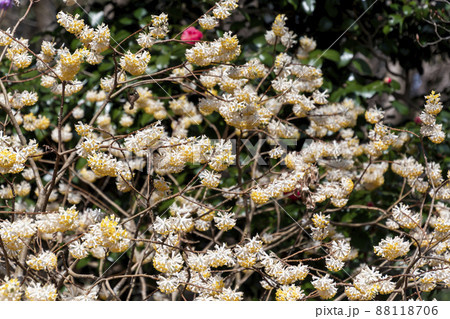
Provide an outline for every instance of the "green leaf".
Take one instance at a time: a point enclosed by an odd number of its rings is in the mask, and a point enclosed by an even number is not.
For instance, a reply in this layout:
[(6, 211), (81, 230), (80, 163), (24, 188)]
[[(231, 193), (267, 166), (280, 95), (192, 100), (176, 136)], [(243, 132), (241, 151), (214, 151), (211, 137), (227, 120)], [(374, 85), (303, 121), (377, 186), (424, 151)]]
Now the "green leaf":
[(133, 13), (134, 17), (139, 20), (143, 18), (148, 14), (148, 11), (144, 8), (140, 8), (136, 9)]
[(262, 62), (263, 63), (267, 65), (272, 65), (273, 63), (273, 58), (271, 54), (267, 53), (263, 53), (259, 55), (259, 58)]
[(125, 18), (121, 18), (119, 21), (120, 24), (125, 25), (131, 25), (134, 21), (134, 20), (128, 17), (123, 17)]
[(375, 81), (367, 85), (361, 87), (360, 92), (357, 94), (365, 98), (369, 98), (373, 97), (376, 93), (384, 92), (385, 91), (389, 91), (389, 89), (385, 87), (383, 82), (381, 81)]
[(76, 267), (77, 270), (80, 270), (86, 266), (87, 266), (90, 260), (90, 258), (85, 258), (81, 259), (77, 262)]
[(37, 129), (39, 130), (35, 130), (35, 134), (36, 138), (39, 142), (43, 140), (45, 138), (46, 134), (43, 132), (46, 132), (41, 130)]
[(260, 48), (264, 46), (265, 45), (267, 45), (267, 43), (265, 39), (264, 35), (260, 35), (260, 36), (255, 37), (252, 42), (253, 42), (253, 45), (254, 43), (256, 47)]
[(155, 63), (156, 63), (156, 67), (159, 69), (162, 69), (167, 67), (169, 63), (170, 55), (166, 54), (162, 54), (158, 56)]
[(407, 116), (410, 112), (409, 107), (404, 104), (398, 101), (394, 101), (393, 100), (392, 105), (400, 114)]
[(335, 5), (335, 2), (331, 0), (327, 0), (325, 4), (325, 9), (330, 17), (336, 17), (338, 13), (338, 11)]
[(404, 15), (407, 16), (411, 15), (413, 13), (413, 9), (408, 5), (404, 5), (402, 8)]
[(312, 14), (314, 12), (315, 6), (315, 0), (303, 0), (302, 5), (302, 6), (304, 10), (307, 14)]
[(296, 11), (298, 7), (298, 1), (296, 0), (287, 0), (289, 4), (291, 4), (294, 8)]
[(389, 20), (389, 25), (394, 26), (398, 24), (400, 27), (400, 33), (402, 33), (402, 29), (404, 17), (398, 14), (393, 14), (395, 15), (390, 15)]
[(342, 222), (348, 223), (351, 222), (356, 215), (356, 212), (354, 211), (350, 212), (345, 213), (341, 219), (341, 223)]
[(313, 65), (316, 67), (320, 67), (322, 65), (323, 51), (321, 50), (315, 50), (311, 52), (310, 53), (307, 61), (304, 62), (311, 65)]
[(116, 33), (114, 38), (116, 42), (120, 42), (121, 41), (130, 35), (130, 33), (125, 30), (121, 30), (117, 33)]
[(145, 113), (143, 114), (142, 115), (137, 117), (139, 119), (139, 123), (141, 127), (145, 126), (146, 125), (152, 120), (153, 116), (149, 114)]
[(343, 88), (338, 88), (338, 89), (333, 91), (330, 96), (329, 99), (330, 102), (335, 102), (340, 100), (340, 98), (346, 94), (346, 90)]
[(353, 66), (357, 69), (360, 74), (364, 74), (367, 75), (372, 74), (372, 72), (370, 66), (363, 60), (358, 58), (353, 60), (352, 65)]
[(329, 60), (331, 60), (335, 62), (339, 62), (340, 60), (340, 53), (338, 51), (329, 49), (331, 50), (328, 50), (323, 53), (323, 57)]
[(112, 109), (111, 113), (111, 117), (113, 121), (117, 121), (120, 120), (120, 119), (122, 115), (122, 110), (118, 108), (113, 108), (115, 109)]
[(86, 166), (87, 162), (87, 160), (83, 158), (79, 158), (76, 164), (76, 167), (77, 171), (81, 170), (82, 168)]
[(386, 35), (392, 31), (392, 27), (388, 25), (385, 25), (382, 30), (385, 35)]
[(398, 81), (392, 80), (392, 83), (391, 81), (390, 85), (394, 90), (399, 90), (400, 88), (400, 83)]
[(369, 91), (378, 91), (380, 92), (385, 90), (384, 82), (380, 81), (375, 81), (369, 84), (364, 86), (365, 89)]
[(182, 184), (183, 182), (184, 184), (187, 174), (187, 172), (183, 172), (183, 173), (178, 174), (177, 178), (176, 178), (178, 183)]
[(108, 62), (104, 62), (100, 64), (98, 68), (98, 71), (103, 73), (103, 72), (111, 70), (115, 67), (114, 66), (112, 63)]

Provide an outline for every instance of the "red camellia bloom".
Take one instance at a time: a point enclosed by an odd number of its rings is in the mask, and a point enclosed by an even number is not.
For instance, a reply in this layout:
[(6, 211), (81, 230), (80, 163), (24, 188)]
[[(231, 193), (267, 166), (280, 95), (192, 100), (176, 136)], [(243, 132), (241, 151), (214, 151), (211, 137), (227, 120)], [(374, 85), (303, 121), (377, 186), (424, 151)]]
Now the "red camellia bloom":
[(196, 27), (190, 27), (183, 31), (183, 32), (181, 36), (181, 40), (185, 41), (190, 44), (195, 44), (195, 42), (202, 39), (203, 35), (203, 33), (195, 28)]
[(414, 121), (417, 125), (421, 125), (422, 123), (422, 121), (419, 116), (416, 116), (414, 120)]
[(284, 195), (290, 194), (288, 196), (292, 201), (296, 201), (297, 200), (301, 197), (301, 193), (300, 190), (297, 189), (292, 192), (284, 193)]

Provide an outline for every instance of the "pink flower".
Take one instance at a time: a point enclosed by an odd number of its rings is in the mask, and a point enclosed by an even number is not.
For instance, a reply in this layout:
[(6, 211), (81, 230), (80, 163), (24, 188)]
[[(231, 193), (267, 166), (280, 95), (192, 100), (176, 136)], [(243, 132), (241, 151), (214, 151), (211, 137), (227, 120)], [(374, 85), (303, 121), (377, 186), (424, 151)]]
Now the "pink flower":
[(190, 44), (195, 44), (195, 41), (201, 40), (203, 36), (202, 32), (198, 30), (194, 27), (190, 27), (186, 29), (185, 29), (182, 34), (181, 36), (181, 40), (185, 41)]

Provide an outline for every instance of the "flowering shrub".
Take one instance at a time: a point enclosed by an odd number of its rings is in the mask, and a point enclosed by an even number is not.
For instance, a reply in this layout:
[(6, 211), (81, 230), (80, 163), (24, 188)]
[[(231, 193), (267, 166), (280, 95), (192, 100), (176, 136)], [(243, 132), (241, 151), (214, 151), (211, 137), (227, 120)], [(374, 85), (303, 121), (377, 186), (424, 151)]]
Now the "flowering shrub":
[[(450, 198), (449, 170), (444, 176), (441, 165), (428, 155), (428, 150), (447, 139), (439, 115), (443, 107), (439, 95), (433, 91), (426, 97), (419, 128), (410, 130), (385, 125), (384, 111), (376, 107), (365, 108), (350, 99), (329, 103), (328, 91), (321, 89), (324, 76), (311, 57), (317, 45), (311, 37), (297, 35), (286, 27), (286, 16), (278, 15), (264, 39), (273, 52), (272, 63), (264, 63), (257, 55), (242, 51), (238, 36), (228, 31), (215, 38), (212, 31), (238, 7), (238, 0), (221, 0), (196, 21), (205, 34), (191, 26), (178, 34), (171, 34), (168, 14), (152, 15), (150, 23), (118, 43), (107, 24), (91, 26), (81, 16), (60, 11), (55, 20), (76, 46), (42, 40), (39, 53), (32, 50), (29, 41), (16, 34), (17, 25), (0, 32), (2, 70), (6, 70), (0, 79), (1, 132), (0, 137), (1, 210), (0, 237), (2, 276), (0, 283), (0, 300), (186, 299), (217, 300), (274, 299), (278, 300), (345, 299), (354, 300), (426, 298), (429, 292), (450, 286), (450, 209), (446, 204)], [(169, 42), (175, 48), (186, 48), (182, 60), (173, 66), (157, 68), (153, 49)], [(92, 70), (100, 70), (102, 77), (96, 81), (91, 79)], [(385, 196), (382, 190), (395, 187), (395, 195)], [(417, 144), (420, 152), (409, 152), (407, 146)], [(106, 61), (112, 61), (113, 69), (101, 69)]]

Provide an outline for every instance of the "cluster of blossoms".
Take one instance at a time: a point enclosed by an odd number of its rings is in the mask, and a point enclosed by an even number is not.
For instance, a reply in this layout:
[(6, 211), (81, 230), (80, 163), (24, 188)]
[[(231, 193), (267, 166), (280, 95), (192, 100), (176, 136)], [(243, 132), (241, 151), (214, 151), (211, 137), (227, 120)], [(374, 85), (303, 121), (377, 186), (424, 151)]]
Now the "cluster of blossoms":
[(436, 94), (433, 90), (431, 94), (425, 97), (426, 99), (425, 110), (420, 114), (419, 118), (421, 122), (422, 126), (420, 131), (422, 135), (428, 137), (430, 141), (437, 144), (442, 143), (445, 139), (445, 134), (442, 128), (442, 124), (436, 124), (436, 117), (441, 111), (443, 107), (442, 103), (440, 101), (440, 93)]
[(23, 171), (25, 167), (25, 163), (28, 159), (37, 154), (38, 146), (35, 140), (31, 140), (26, 144), (24, 145), (17, 136), (13, 136), (3, 135), (3, 132), (0, 132), (0, 174), (15, 174), (19, 173)]
[[(32, 91), (30, 92), (26, 90), (25, 90), (21, 92), (14, 91), (16, 92), (12, 93), (8, 92), (8, 94), (7, 99), (9, 104), (12, 108), (16, 110), (20, 110), (25, 106), (32, 106), (36, 104), (38, 100), (38, 95), (36, 92)], [(4, 99), (4, 98), (3, 94), (0, 98), (1, 98), (1, 102), (2, 104), (6, 104), (7, 103)]]
[[(5, 55), (14, 71), (30, 67), (35, 55), (41, 86), (63, 97), (60, 114), (43, 112), (38, 88), (29, 90), (10, 88), (0, 95), (0, 105), (6, 114), (0, 134), (0, 195), (2, 212), (15, 212), (0, 216), (0, 272), (8, 272), (0, 281), (0, 300), (74, 300), (117, 299), (139, 287), (143, 299), (190, 298), (196, 300), (244, 300), (246, 292), (260, 289), (263, 298), (285, 301), (342, 298), (353, 300), (371, 300), (402, 291), (412, 295), (450, 286), (450, 210), (446, 204), (450, 197), (449, 171), (444, 179), (442, 164), (408, 154), (394, 158), (416, 134), (383, 124), (384, 111), (374, 106), (366, 110), (351, 99), (335, 102), (323, 88), (323, 73), (319, 67), (306, 65), (317, 44), (310, 36), (298, 36), (286, 26), (287, 17), (280, 13), (264, 36), (274, 58), (271, 66), (259, 54), (242, 57), (238, 36), (229, 31), (214, 40), (200, 41), (203, 34), (188, 27), (180, 41), (169, 38), (168, 14), (151, 15), (152, 22), (137, 33), (137, 45), (126, 50), (118, 45), (113, 51), (118, 55), (113, 74), (104, 74), (97, 85), (83, 90), (86, 62), (90, 71), (104, 62), (111, 37), (108, 25), (89, 27), (79, 15), (58, 12), (57, 23), (82, 42), (82, 47), (72, 50), (55, 42), (43, 41), (37, 54), (32, 54), (28, 40), (14, 37), (10, 29), (0, 32), (0, 45), (6, 47)], [(151, 48), (175, 40), (186, 47), (184, 63), (150, 76)], [(441, 125), (436, 125), (436, 116), (442, 109), (439, 93), (426, 96), (425, 110), (421, 115), (421, 134), (437, 144), (446, 139)], [(381, 241), (370, 252), (361, 252), (348, 227), (364, 214), (377, 218), (361, 225), (372, 238), (371, 226), (384, 228)], [(219, 0), (210, 11), (197, 21), (204, 30), (212, 30), (238, 7), (238, 0)], [(383, 186), (387, 178), (402, 191), (397, 201), (354, 205), (360, 196)], [(107, 275), (77, 274), (78, 267), (90, 269), (98, 265), (100, 274), (105, 261), (114, 263)], [(158, 96), (159, 74), (167, 73), (160, 83), (170, 83), (171, 98)], [(297, 143), (306, 137), (313, 139), (294, 151), (284, 147), (285, 139)], [(122, 277), (112, 290), (107, 276), (116, 270)], [(357, 125), (363, 113), (367, 123), (362, 135)], [(405, 261), (411, 261), (411, 273), (400, 273)], [(375, 267), (360, 264), (365, 255)], [(270, 165), (257, 165), (263, 157)], [(254, 149), (247, 144), (259, 139)], [(354, 268), (354, 276), (343, 278)], [(125, 268), (122, 256), (129, 257)], [(94, 114), (89, 124), (84, 118)], [(34, 138), (42, 141), (40, 150)]]
[(147, 49), (152, 47), (158, 39), (164, 39), (167, 35), (169, 30), (168, 23), (168, 14), (163, 13), (159, 15), (152, 15), (152, 23), (146, 32), (140, 32), (138, 36), (137, 42), (142, 48)]
[[(295, 40), (296, 36), (293, 32), (288, 29), (285, 25), (287, 19), (284, 14), (281, 14), (276, 17), (271, 29), (266, 32), (265, 37), (266, 40), (269, 45), (274, 45), (278, 42), (281, 41), (282, 44), (288, 48), (292, 47), (297, 41)], [(313, 51), (315, 49), (316, 45), (315, 41), (307, 37), (302, 37), (300, 40), (300, 46), (297, 55), (299, 59), (302, 58), (307, 57), (309, 52)]]
[(389, 276), (383, 275), (378, 271), (374, 267), (370, 268), (366, 265), (363, 265), (358, 273), (353, 280), (353, 285), (345, 287), (345, 293), (350, 300), (372, 300), (379, 294), (390, 294), (395, 288), (395, 284)]
[(25, 218), (23, 219), (19, 219), (11, 223), (10, 221), (6, 220), (1, 223), (0, 228), (0, 235), (3, 242), (6, 248), (10, 253), (14, 256), (18, 255), (19, 251), (24, 247), (24, 243), (27, 238), (31, 238), (36, 232), (37, 227), (33, 220), (29, 218)]
[(29, 52), (29, 43), (28, 39), (20, 38), (15, 38), (12, 33), (10, 29), (5, 30), (7, 31), (0, 30), (0, 46), (5, 46), (7, 49), (6, 56), (11, 62), (14, 67), (18, 69), (22, 69), (26, 68), (30, 66), (32, 62), (32, 56)]
[[(198, 229), (197, 224), (187, 211), (191, 211), (196, 206), (191, 203), (185, 203), (181, 206), (177, 205), (171, 208), (171, 214), (175, 215), (167, 219), (162, 219), (158, 217), (153, 226), (156, 232), (164, 237), (158, 238), (152, 246), (155, 251), (153, 259), (153, 267), (162, 274), (158, 276), (157, 284), (160, 291), (167, 294), (175, 291), (180, 285), (184, 285), (187, 290), (198, 294), (197, 300), (242, 300), (242, 292), (237, 292), (225, 287), (224, 279), (219, 275), (212, 275), (212, 268), (227, 266), (229, 267), (234, 266), (236, 262), (232, 251), (224, 243), (222, 246), (216, 245), (214, 250), (210, 250), (206, 253), (200, 253), (188, 250), (180, 252), (177, 248), (184, 233), (193, 231), (194, 227)], [(202, 221), (208, 223), (212, 220), (213, 214), (205, 212), (197, 207), (197, 214)], [(259, 249), (251, 250), (254, 252)]]
[(420, 215), (417, 213), (413, 214), (409, 207), (410, 206), (401, 203), (395, 206), (392, 211), (392, 216), (394, 220), (388, 219), (386, 224), (393, 229), (398, 229), (396, 228), (403, 227), (409, 229), (414, 229), (420, 225)]
[(203, 29), (208, 30), (214, 29), (219, 23), (218, 20), (223, 20), (230, 16), (233, 10), (235, 10), (238, 6), (238, 0), (219, 0), (212, 11), (213, 15), (206, 14), (200, 17), (199, 22), (200, 25)]
[(89, 226), (88, 231), (82, 236), (81, 241), (75, 241), (69, 245), (69, 251), (72, 256), (77, 259), (81, 259), (87, 257), (90, 252), (95, 258), (105, 258), (109, 252), (124, 252), (130, 247), (130, 236), (127, 230), (118, 224), (120, 220), (119, 218), (112, 216), (106, 216), (99, 222)]
[(333, 297), (334, 297), (337, 292), (337, 289), (336, 284), (333, 279), (329, 278), (329, 274), (328, 274), (323, 277), (318, 278), (320, 277), (313, 276), (313, 281), (311, 282), (314, 287), (315, 288), (316, 288), (319, 295), (322, 299), (329, 299)]
[(0, 287), (0, 301), (19, 301), (21, 297), (22, 293), (22, 288), (21, 290), (20, 282), (15, 278), (11, 279), (5, 278), (4, 282)]
[[(102, 52), (109, 48), (110, 33), (109, 29), (105, 24), (100, 25), (95, 29), (85, 24), (83, 19), (80, 19), (78, 15), (73, 16), (61, 11), (57, 15), (57, 21), (65, 30), (75, 35), (81, 42), (85, 46), (81, 49), (76, 49), (72, 54), (68, 48), (62, 47), (56, 50), (53, 43), (44, 41), (41, 47), (41, 51), (38, 56), (37, 68), (41, 71), (51, 70), (52, 72), (42, 77), (41, 82), (41, 86), (51, 89), (54, 94), (63, 94), (67, 96), (73, 95), (81, 90), (83, 86), (82, 82), (75, 78), (79, 71), (83, 62), (93, 65), (101, 63), (103, 59)], [(53, 62), (57, 63), (50, 69), (49, 64)], [(67, 82), (58, 84), (58, 80)]]
[(326, 260), (326, 267), (331, 271), (336, 272), (341, 270), (344, 266), (344, 261), (353, 259), (355, 256), (355, 251), (352, 252), (351, 247), (347, 240), (343, 239), (339, 239), (331, 241), (330, 253)]
[(401, 148), (409, 139), (408, 135), (404, 132), (399, 135), (393, 134), (391, 128), (383, 124), (382, 121), (384, 117), (384, 111), (380, 110), (376, 107), (372, 107), (365, 112), (365, 118), (368, 123), (375, 124), (373, 129), (369, 131), (368, 138), (369, 136), (370, 142), (364, 146), (364, 152), (368, 155), (374, 158), (379, 157), (389, 149), (390, 146), (397, 150)]
[(402, 239), (398, 235), (394, 238), (389, 237), (382, 240), (379, 245), (374, 247), (375, 253), (380, 256), (389, 260), (393, 260), (398, 257), (405, 256), (409, 251), (410, 243)]
[(152, 23), (147, 32), (140, 32), (137, 41), (137, 43), (143, 48), (134, 54), (129, 51), (120, 59), (120, 65), (122, 69), (135, 76), (145, 73), (148, 63), (150, 62), (151, 56), (149, 52), (145, 50), (152, 47), (158, 39), (164, 39), (169, 31), (168, 24), (168, 18), (167, 14), (163, 13), (158, 16), (152, 14)]
[(241, 53), (241, 49), (236, 35), (232, 36), (231, 32), (226, 32), (222, 37), (210, 43), (198, 42), (194, 45), (194, 47), (186, 51), (186, 58), (188, 62), (200, 66), (206, 66), (210, 65), (214, 63), (225, 63), (230, 62), (234, 59)]
[(271, 199), (277, 199), (282, 197), (286, 193), (290, 193), (297, 189), (309, 191), (308, 185), (310, 181), (314, 180), (317, 173), (317, 168), (307, 163), (303, 162), (301, 156), (290, 152), (285, 159), (288, 168), (292, 170), (289, 174), (287, 171), (266, 185), (257, 187), (251, 191), (250, 196), (253, 201), (257, 204), (265, 204)]
[(40, 253), (36, 256), (32, 255), (28, 257), (27, 264), (31, 269), (37, 270), (41, 270), (43, 269), (47, 270), (56, 269), (57, 265), (57, 258), (55, 254), (51, 252), (47, 251), (45, 252)]
[(120, 66), (126, 71), (135, 76), (140, 75), (144, 73), (149, 62), (151, 57), (149, 53), (147, 51), (143, 51), (135, 54), (129, 52), (120, 59)]

